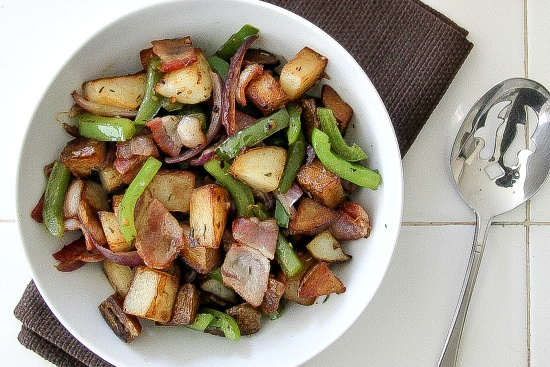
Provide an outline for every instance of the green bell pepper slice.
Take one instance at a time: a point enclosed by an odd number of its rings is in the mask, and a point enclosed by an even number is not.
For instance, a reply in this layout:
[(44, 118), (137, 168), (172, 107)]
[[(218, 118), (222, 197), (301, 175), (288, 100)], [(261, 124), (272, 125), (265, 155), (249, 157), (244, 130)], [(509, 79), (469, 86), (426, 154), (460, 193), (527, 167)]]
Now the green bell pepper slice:
[(100, 141), (124, 141), (129, 139), (137, 132), (133, 121), (127, 118), (115, 117), (107, 117), (95, 115), (83, 111), (76, 116), (80, 135), (84, 137)]
[(134, 120), (136, 125), (143, 125), (154, 117), (158, 112), (162, 106), (164, 97), (157, 94), (154, 88), (161, 78), (163, 74), (159, 69), (161, 64), (160, 58), (156, 57), (151, 60), (148, 65), (146, 79), (144, 96), (141, 103), (136, 116)]
[(63, 236), (64, 232), (64, 227), (63, 208), (66, 195), (71, 176), (70, 170), (60, 161), (55, 161), (48, 179), (44, 195), (44, 205), (42, 210), (43, 222), (50, 234), (57, 237)]
[(361, 147), (354, 143), (352, 146), (348, 146), (341, 133), (338, 127), (337, 121), (331, 109), (322, 107), (317, 108), (317, 113), (320, 123), (322, 131), (328, 135), (332, 149), (334, 150), (336, 154), (348, 161), (355, 162), (369, 158), (368, 157)]
[(292, 277), (298, 274), (303, 268), (303, 264), (290, 243), (285, 236), (279, 233), (277, 242), (275, 255), (276, 259), (284, 273), (288, 277)]
[(244, 147), (252, 147), (275, 133), (287, 127), (289, 123), (289, 115), (284, 107), (271, 115), (261, 119), (244, 129), (232, 135), (222, 142), (215, 152), (223, 159), (231, 159), (238, 155)]
[(198, 313), (205, 313), (214, 316), (208, 327), (213, 327), (218, 328), (223, 331), (226, 338), (233, 341), (239, 341), (241, 336), (239, 327), (237, 323), (233, 317), (224, 312), (208, 308), (202, 308)]
[(373, 190), (377, 189), (381, 181), (381, 177), (378, 172), (357, 164), (349, 162), (333, 153), (328, 135), (316, 128), (314, 128), (312, 134), (312, 145), (317, 156), (327, 169), (340, 177), (360, 186), (369, 188)]
[(235, 202), (238, 215), (244, 217), (251, 217), (255, 215), (253, 209), (255, 202), (252, 191), (248, 186), (234, 178), (228, 171), (228, 165), (221, 161), (215, 158), (214, 158), (203, 165), (207, 172), (215, 178), (215, 180), (227, 189)]
[(137, 201), (148, 185), (152, 180), (162, 165), (161, 162), (153, 157), (149, 157), (130, 184), (126, 190), (121, 201), (119, 212), (119, 217), (120, 229), (125, 240), (129, 243), (131, 243), (137, 234), (134, 221), (134, 212)]
[(231, 36), (220, 48), (216, 53), (217, 56), (226, 61), (229, 61), (232, 56), (234, 55), (246, 38), (258, 34), (259, 30), (255, 27), (249, 24), (246, 24), (241, 27), (241, 29)]

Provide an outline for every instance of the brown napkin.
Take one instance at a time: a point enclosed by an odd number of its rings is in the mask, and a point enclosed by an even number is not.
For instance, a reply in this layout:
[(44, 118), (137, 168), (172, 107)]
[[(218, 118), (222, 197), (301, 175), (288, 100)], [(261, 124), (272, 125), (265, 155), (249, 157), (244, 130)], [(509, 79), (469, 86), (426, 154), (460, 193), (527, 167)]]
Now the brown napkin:
[[(471, 49), (472, 45), (466, 38), (467, 32), (442, 15), (416, 0), (269, 0), (269, 2), (292, 11), (311, 21), (331, 35), (350, 52), (364, 69), (378, 91), (387, 108), (395, 129), (402, 155), (406, 153), (414, 140), (443, 95)], [(112, 366), (95, 355), (69, 334), (48, 309), (32, 281), (28, 286), (15, 310), (16, 317), (23, 322), (23, 326), (18, 338), (22, 344), (58, 366)]]

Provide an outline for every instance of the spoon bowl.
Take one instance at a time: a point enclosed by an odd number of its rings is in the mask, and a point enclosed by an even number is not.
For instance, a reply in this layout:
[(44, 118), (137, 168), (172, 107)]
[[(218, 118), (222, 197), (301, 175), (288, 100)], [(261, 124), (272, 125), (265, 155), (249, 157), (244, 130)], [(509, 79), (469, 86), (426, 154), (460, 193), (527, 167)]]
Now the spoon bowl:
[(521, 78), (514, 78), (500, 82), (489, 90), (479, 99), (466, 116), (453, 146), (450, 161), (452, 174), (458, 190), (465, 202), (473, 209), (476, 216), (476, 226), (472, 248), (465, 279), (457, 307), (445, 345), (439, 361), (438, 367), (448, 367), (455, 366), (463, 327), (468, 306), (481, 260), (489, 227), (494, 217), (517, 207), (533, 196), (544, 183), (550, 170), (550, 93), (540, 84), (532, 80)]

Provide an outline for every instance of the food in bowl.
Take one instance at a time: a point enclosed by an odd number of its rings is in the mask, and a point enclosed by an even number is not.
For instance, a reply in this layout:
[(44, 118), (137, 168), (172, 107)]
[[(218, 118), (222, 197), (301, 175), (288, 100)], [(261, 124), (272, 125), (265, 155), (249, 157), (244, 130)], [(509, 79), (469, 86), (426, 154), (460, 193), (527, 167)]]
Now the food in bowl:
[(346, 288), (330, 266), (351, 260), (339, 243), (370, 236), (370, 221), (365, 207), (349, 198), (358, 185), (376, 190), (382, 178), (378, 172), (366, 167), (367, 155), (358, 144), (349, 145), (343, 138), (354, 111), (330, 85), (319, 86), (329, 60), (306, 45), (287, 63), (268, 50), (251, 48), (258, 37), (258, 29), (246, 24), (212, 55), (208, 55), (189, 37), (156, 40), (139, 54), (144, 69), (133, 74), (88, 80), (72, 96), (75, 104), (70, 113), (75, 125), (65, 125), (65, 129), (73, 138), (64, 147), (59, 158), (46, 169), (48, 177), (45, 193), (33, 212), (33, 218), (44, 223), (51, 235), (61, 237), (66, 230), (83, 232), (81, 236), (54, 254), (59, 271), (74, 271), (89, 262), (103, 262), (103, 269), (115, 292), (98, 306), (112, 330), (125, 342), (133, 341), (141, 332), (141, 318), (163, 326), (183, 326), (236, 339), (259, 331), (263, 316), (278, 319), (286, 301), (311, 306), (318, 297), (343, 293)]

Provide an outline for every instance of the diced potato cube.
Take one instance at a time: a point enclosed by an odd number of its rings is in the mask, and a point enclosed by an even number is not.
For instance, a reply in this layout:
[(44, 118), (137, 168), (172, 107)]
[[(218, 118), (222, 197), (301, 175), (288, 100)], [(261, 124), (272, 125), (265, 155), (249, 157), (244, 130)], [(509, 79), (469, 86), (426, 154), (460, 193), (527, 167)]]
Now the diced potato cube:
[(226, 224), (230, 205), (230, 200), (228, 191), (221, 186), (214, 184), (209, 184), (193, 189), (191, 194), (190, 203), (190, 214), (189, 218), (191, 230), (190, 235), (197, 242), (198, 246), (214, 248), (218, 248), (220, 244)]
[(103, 262), (103, 270), (114, 290), (121, 295), (125, 297), (128, 292), (130, 285), (134, 275), (134, 271), (131, 267), (118, 264), (111, 261), (106, 258)]
[(107, 151), (107, 147), (106, 143), (90, 139), (77, 138), (68, 142), (62, 151), (60, 159), (69, 169), (74, 176), (79, 177), (87, 177), (91, 175), (93, 171), (98, 170), (102, 167), (106, 157)]
[(119, 220), (113, 212), (103, 211), (99, 211), (98, 216), (102, 226), (109, 248), (114, 252), (125, 252), (133, 250), (134, 248), (132, 245), (127, 243), (122, 234), (120, 228)]
[(112, 77), (102, 78), (88, 81), (83, 84), (83, 97), (90, 102), (132, 110), (137, 110), (139, 107), (143, 98), (145, 90), (145, 81), (146, 77), (144, 72), (140, 72), (135, 74)]
[(190, 208), (190, 203), (191, 193), (195, 185), (195, 174), (189, 171), (181, 171), (161, 169), (155, 176), (148, 186), (148, 190), (151, 192), (152, 196), (158, 199), (168, 211), (174, 211), (188, 213)]
[(289, 226), (290, 234), (295, 235), (315, 235), (321, 232), (330, 226), (332, 222), (334, 222), (338, 216), (337, 212), (327, 207), (308, 197), (302, 197), (299, 202), (296, 214), (291, 220)]
[(190, 237), (190, 227), (186, 224), (181, 224), (183, 231), (183, 246), (180, 252), (181, 257), (187, 265), (201, 274), (206, 274), (213, 270), (222, 264), (222, 256), (220, 248), (215, 248), (199, 246), (194, 239)]
[(319, 54), (310, 48), (304, 47), (300, 52), (282, 68), (279, 80), (283, 89), (291, 100), (295, 100), (300, 97), (318, 81), (323, 76), (328, 60), (327, 58)]
[(331, 209), (335, 208), (344, 201), (346, 197), (344, 191), (340, 178), (335, 174), (328, 170), (318, 158), (316, 158), (310, 163), (302, 166), (298, 172), (296, 179), (297, 181), (304, 191), (308, 192), (312, 197)]
[(179, 283), (177, 278), (165, 272), (143, 266), (140, 266), (135, 269), (135, 274), (123, 304), (123, 309), (125, 313), (160, 322), (168, 322), (172, 317), (172, 312), (178, 289)]
[(312, 265), (309, 268), (302, 277), (298, 290), (298, 296), (302, 298), (316, 297), (326, 295), (333, 293), (339, 294), (345, 292), (346, 288), (330, 269), (328, 264), (324, 262), (317, 262)]
[(161, 325), (172, 326), (189, 325), (193, 323), (200, 306), (200, 293), (193, 283), (184, 283), (179, 289), (177, 293), (173, 311), (173, 318), (168, 322)]
[(344, 134), (350, 121), (353, 114), (353, 110), (349, 104), (345, 102), (335, 90), (329, 85), (326, 84), (322, 86), (321, 93), (321, 98), (324, 106), (331, 109), (337, 121), (338, 125), (340, 131)]
[(316, 259), (330, 263), (337, 262), (342, 262), (346, 261), (350, 259), (349, 255), (345, 254), (342, 248), (339, 243), (329, 231), (324, 231), (314, 237), (306, 246), (308, 250)]
[(229, 173), (239, 180), (253, 188), (265, 192), (274, 191), (278, 186), (285, 167), (287, 153), (285, 149), (275, 146), (261, 146), (249, 149), (237, 156), (229, 169)]
[(166, 97), (173, 98), (180, 103), (189, 104), (196, 104), (208, 100), (212, 92), (212, 82), (210, 74), (210, 66), (202, 51), (197, 49), (197, 61), (190, 64), (184, 67), (165, 74), (155, 87), (155, 91), (159, 94)]
[(270, 72), (264, 71), (261, 75), (250, 81), (245, 90), (246, 95), (251, 102), (265, 115), (269, 115), (284, 106), (288, 100), (288, 97), (282, 88), (278, 80), (276, 80)]
[(111, 193), (119, 189), (124, 183), (123, 179), (123, 175), (113, 167), (113, 164), (102, 169), (98, 173), (101, 184), (108, 193)]

